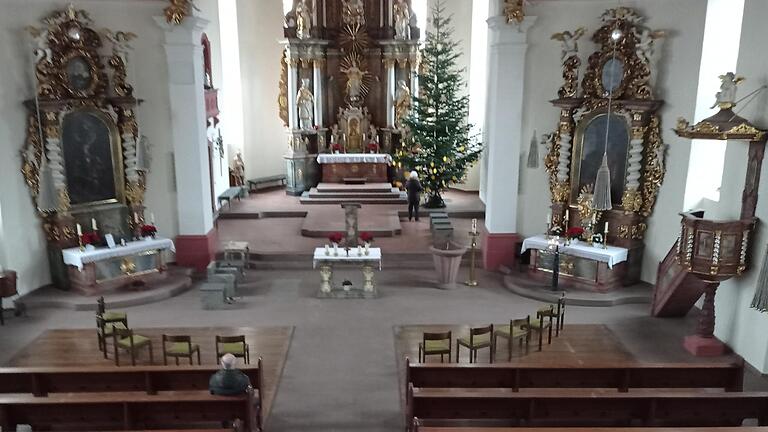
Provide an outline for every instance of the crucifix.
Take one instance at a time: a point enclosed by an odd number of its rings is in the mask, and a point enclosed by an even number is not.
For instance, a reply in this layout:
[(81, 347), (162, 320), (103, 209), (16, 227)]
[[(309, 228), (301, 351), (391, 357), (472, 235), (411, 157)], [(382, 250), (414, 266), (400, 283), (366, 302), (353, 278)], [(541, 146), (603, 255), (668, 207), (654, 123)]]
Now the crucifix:
[(347, 250), (358, 246), (358, 239), (359, 235), (358, 230), (358, 209), (361, 208), (361, 204), (357, 203), (346, 203), (341, 205), (345, 212), (345, 233), (346, 241), (345, 243)]

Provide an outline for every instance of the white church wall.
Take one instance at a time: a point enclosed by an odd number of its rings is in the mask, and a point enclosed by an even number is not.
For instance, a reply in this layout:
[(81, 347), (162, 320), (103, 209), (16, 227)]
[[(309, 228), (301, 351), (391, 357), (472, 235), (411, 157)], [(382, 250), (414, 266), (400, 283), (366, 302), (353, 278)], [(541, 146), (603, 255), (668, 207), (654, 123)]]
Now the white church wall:
[[(752, 255), (752, 266), (748, 273), (739, 278), (732, 279), (721, 284), (716, 294), (716, 324), (715, 335), (730, 346), (747, 361), (763, 373), (768, 373), (768, 340), (765, 336), (768, 331), (768, 316), (749, 307), (756, 289), (756, 283), (768, 239), (765, 230), (765, 222), (768, 218), (768, 168), (764, 160), (756, 215), (760, 220), (753, 242)], [(746, 0), (743, 18), (740, 51), (736, 72), (748, 79), (740, 85), (738, 97), (743, 97), (760, 86), (768, 83), (768, 58), (756, 54), (764, 50), (765, 22), (768, 17), (768, 3), (762, 0)], [(724, 173), (719, 202), (710, 202), (709, 206), (713, 217), (728, 218), (737, 218), (741, 207), (741, 197), (746, 174), (748, 143), (729, 140), (727, 146)], [(768, 127), (768, 92), (764, 92), (747, 105), (744, 100), (736, 109), (743, 116), (762, 128)]]
[[(648, 222), (642, 279), (654, 283), (658, 263), (668, 251), (677, 235), (679, 213), (682, 207), (690, 143), (676, 137), (671, 130), (679, 116), (691, 118), (695, 106), (697, 67), (700, 58), (706, 2), (698, 0), (682, 0), (671, 2), (664, 0), (622, 1), (623, 6), (636, 7), (647, 19), (646, 24), (651, 28), (668, 30), (668, 35), (662, 45), (661, 59), (655, 71), (657, 96), (666, 101), (660, 111), (663, 140), (669, 147), (667, 154), (667, 171), (653, 214)], [(527, 144), (535, 129), (538, 135), (553, 131), (557, 126), (559, 111), (547, 101), (557, 97), (557, 90), (562, 83), (559, 44), (549, 38), (554, 33), (586, 25), (588, 33), (578, 42), (583, 66), (595, 48), (589, 37), (600, 25), (599, 17), (605, 9), (616, 5), (603, 1), (558, 1), (536, 2), (526, 12), (539, 18), (530, 31), (526, 78), (524, 124), (523, 136)], [(541, 197), (549, 197), (547, 176), (541, 159), (539, 169), (522, 168), (518, 226), (521, 234), (530, 235), (542, 232), (548, 211), (547, 201), (543, 203)], [(542, 159), (547, 149), (539, 147)]]
[[(0, 118), (0, 170), (6, 174), (0, 185), (0, 198), (3, 210), (2, 221), (4, 258), (0, 264), (19, 271), (19, 290), (24, 293), (50, 283), (44, 236), (20, 170), (21, 162), (19, 154), (26, 135), (24, 100), (33, 97), (31, 46), (23, 27), (38, 24), (40, 19), (67, 4), (58, 1), (44, 0), (9, 0), (4, 3), (4, 10), (0, 17)], [(135, 32), (139, 37), (131, 43), (135, 49), (130, 56), (129, 77), (134, 85), (136, 98), (145, 99), (137, 113), (141, 130), (150, 140), (152, 162), (145, 202), (148, 212), (154, 212), (160, 235), (173, 237), (178, 233), (171, 143), (169, 126), (170, 118), (166, 64), (162, 41), (162, 32), (152, 17), (162, 16), (162, 10), (166, 3), (161, 1), (133, 2), (129, 3), (117, 0), (81, 0), (75, 6), (89, 11), (97, 29), (106, 28)], [(18, 253), (21, 247), (25, 253)]]
[(280, 61), (282, 54), (282, 47), (278, 42), (283, 36), (283, 24), (282, 4), (281, 0), (237, 0), (237, 4), (242, 82), (244, 127), (244, 161), (246, 168), (246, 176), (250, 178), (285, 173), (285, 166), (283, 156), (287, 149), (287, 139), (285, 129), (278, 115), (277, 103), (280, 74)]

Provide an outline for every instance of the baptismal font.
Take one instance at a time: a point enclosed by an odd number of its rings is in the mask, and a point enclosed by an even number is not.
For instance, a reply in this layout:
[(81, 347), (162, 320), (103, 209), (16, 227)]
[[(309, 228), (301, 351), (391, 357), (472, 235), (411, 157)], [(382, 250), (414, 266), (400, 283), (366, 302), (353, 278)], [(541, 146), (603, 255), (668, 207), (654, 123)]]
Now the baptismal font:
[[(401, 120), (409, 114), (411, 95), (417, 94), (418, 46), (419, 31), (409, 0), (294, 0), (292, 9), (285, 16), (285, 34), (279, 102), (280, 116), (286, 128), (289, 143), (309, 141), (307, 146), (290, 144), (285, 157), (288, 181), (287, 194), (300, 195), (320, 182), (320, 167), (317, 161), (318, 153), (379, 153), (390, 156), (400, 148), (404, 131)], [(387, 178), (391, 181), (395, 171), (390, 167)]]

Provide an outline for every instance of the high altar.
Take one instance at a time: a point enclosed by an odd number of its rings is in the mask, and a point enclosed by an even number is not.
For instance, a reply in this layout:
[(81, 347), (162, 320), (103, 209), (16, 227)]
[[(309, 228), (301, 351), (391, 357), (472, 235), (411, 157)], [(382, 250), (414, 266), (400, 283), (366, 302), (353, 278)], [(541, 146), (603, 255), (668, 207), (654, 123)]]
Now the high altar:
[[(558, 92), (558, 98), (551, 101), (560, 111), (558, 126), (550, 139), (550, 146), (545, 161), (551, 195), (552, 227), (564, 233), (571, 227), (583, 227), (588, 235), (601, 234), (612, 247), (626, 249), (626, 259), (612, 266), (594, 259), (568, 255), (561, 256), (560, 271), (570, 284), (594, 290), (604, 291), (639, 282), (647, 221), (652, 211), (665, 173), (664, 160), (665, 146), (661, 139), (660, 117), (657, 113), (664, 101), (655, 98), (653, 92), (654, 45), (665, 33), (644, 27), (645, 18), (631, 8), (619, 7), (607, 10), (601, 17), (602, 26), (593, 33), (592, 38), (598, 49), (589, 56), (584, 75), (579, 86), (580, 60), (577, 41), (587, 31), (583, 28), (555, 34), (551, 37), (562, 42), (563, 83)], [(600, 212), (592, 207), (594, 183), (605, 152), (610, 171), (612, 209)], [(531, 269), (533, 274), (551, 270), (553, 262), (534, 255)]]
[[(65, 250), (79, 247), (78, 225), (88, 232), (98, 220), (98, 231), (103, 235), (110, 232), (118, 244), (122, 239), (131, 240), (144, 222), (144, 198), (147, 170), (141, 160), (144, 149), (136, 116), (139, 101), (133, 96), (133, 88), (127, 79), (127, 57), (134, 34), (120, 31), (97, 30), (87, 12), (70, 7), (65, 10), (55, 12), (43, 19), (40, 27), (28, 27), (35, 44), (34, 54), (35, 92), (34, 98), (24, 103), (28, 109), (26, 142), (22, 152), (22, 173), (29, 188), (48, 241), (49, 260), (54, 284), (62, 288), (78, 284), (70, 279)], [(128, 279), (137, 273), (163, 270), (150, 261), (144, 268), (140, 257), (134, 263), (129, 254), (118, 254), (116, 249), (110, 255), (123, 255), (122, 265), (105, 265), (103, 269), (117, 269), (117, 274), (101, 275), (105, 278), (124, 277)], [(142, 244), (139, 248), (145, 251), (148, 244)], [(152, 249), (163, 250), (168, 245)]]
[[(287, 194), (300, 195), (321, 181), (335, 182), (347, 176), (372, 181), (366, 173), (373, 169), (364, 161), (346, 160), (346, 154), (374, 153), (386, 158), (399, 148), (402, 136), (401, 119), (407, 115), (412, 95), (417, 92), (418, 48), (419, 30), (408, 0), (294, 0), (293, 9), (285, 15), (285, 34), (279, 102), (280, 116), (287, 128), (288, 150), (285, 156), (287, 173)], [(330, 180), (321, 172), (317, 155), (324, 153), (338, 153), (335, 164), (350, 164), (336, 167), (348, 172)], [(395, 173), (393, 167), (385, 166), (386, 178), (376, 173), (376, 181), (391, 181)]]

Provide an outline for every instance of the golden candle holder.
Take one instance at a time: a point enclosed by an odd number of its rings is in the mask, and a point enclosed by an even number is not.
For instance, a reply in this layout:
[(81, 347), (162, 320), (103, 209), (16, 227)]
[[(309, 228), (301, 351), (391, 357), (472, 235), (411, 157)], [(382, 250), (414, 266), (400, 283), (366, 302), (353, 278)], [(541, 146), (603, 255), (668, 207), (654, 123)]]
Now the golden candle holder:
[(464, 283), (468, 286), (473, 287), (478, 285), (478, 281), (476, 279), (476, 273), (475, 269), (476, 261), (476, 256), (477, 238), (480, 234), (476, 231), (470, 231), (469, 234), (471, 238), (470, 253), (470, 266), (469, 279)]

